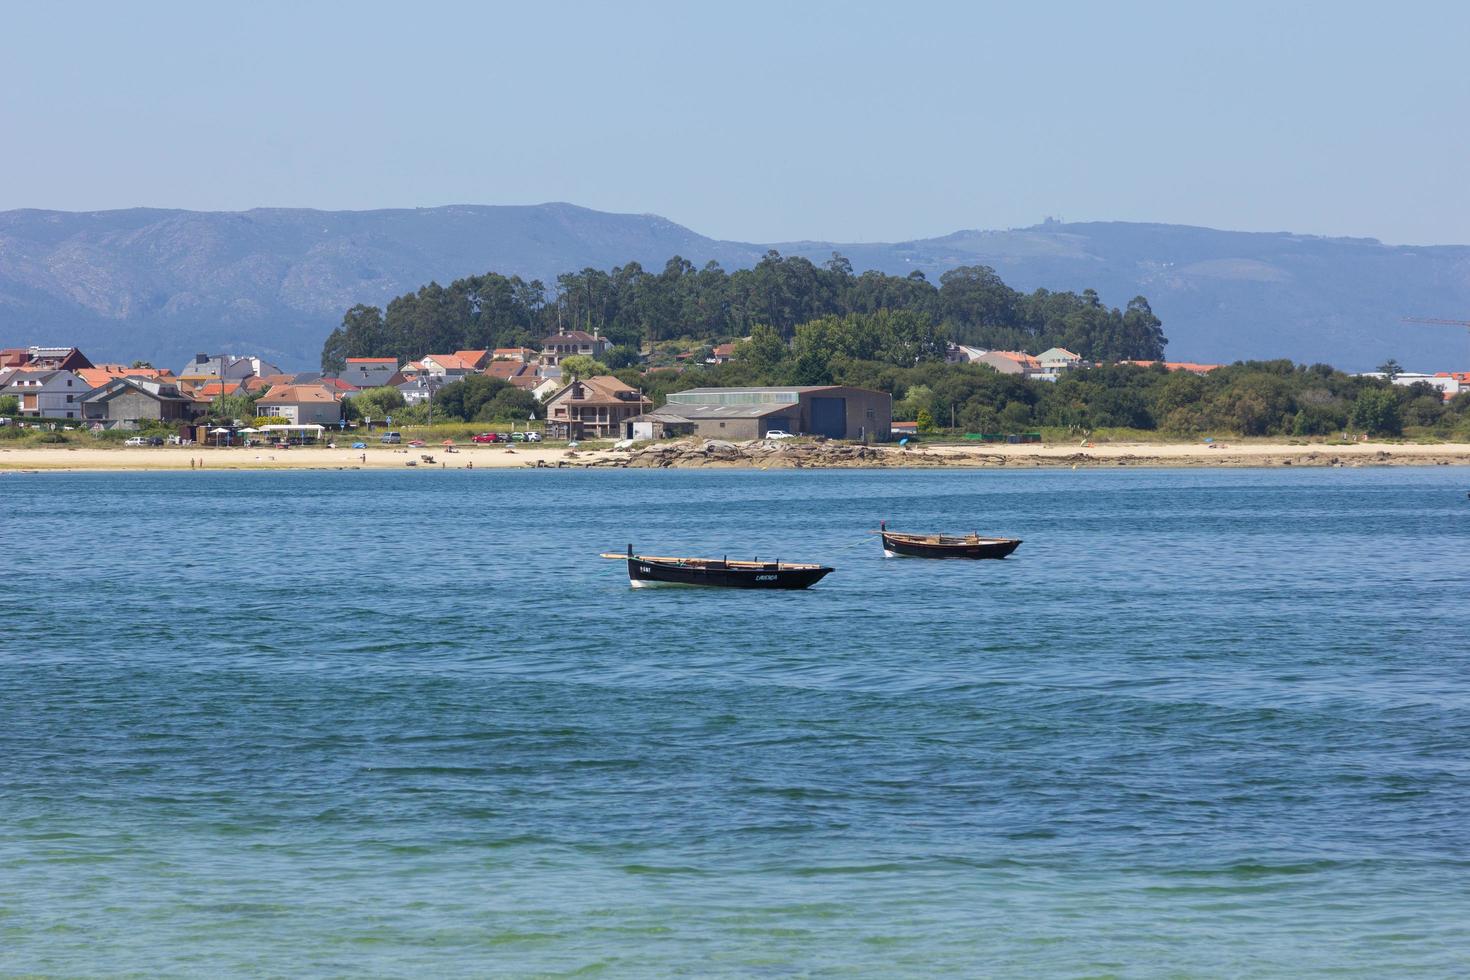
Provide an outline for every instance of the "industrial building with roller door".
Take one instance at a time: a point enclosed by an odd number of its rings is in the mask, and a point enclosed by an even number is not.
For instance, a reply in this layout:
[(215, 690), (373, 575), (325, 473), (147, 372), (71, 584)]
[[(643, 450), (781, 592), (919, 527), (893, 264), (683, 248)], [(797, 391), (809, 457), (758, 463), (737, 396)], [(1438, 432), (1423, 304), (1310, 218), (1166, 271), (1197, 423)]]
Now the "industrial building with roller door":
[[(694, 434), (708, 438), (748, 440), (761, 438), (773, 431), (859, 441), (888, 441), (892, 416), (892, 396), (882, 391), (846, 386), (791, 386), (787, 387), (699, 388), (670, 394), (666, 405), (655, 413), (664, 424), (679, 419), (692, 425)], [(625, 438), (646, 438), (650, 435), (637, 417), (625, 421)]]

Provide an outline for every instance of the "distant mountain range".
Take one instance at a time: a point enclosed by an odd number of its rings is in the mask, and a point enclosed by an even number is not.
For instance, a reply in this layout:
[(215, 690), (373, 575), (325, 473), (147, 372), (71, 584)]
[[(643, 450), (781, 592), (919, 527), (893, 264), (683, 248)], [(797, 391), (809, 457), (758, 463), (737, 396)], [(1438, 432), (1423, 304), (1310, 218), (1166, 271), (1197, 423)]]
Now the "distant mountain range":
[(1163, 320), (1171, 358), (1209, 362), (1282, 357), (1362, 371), (1392, 357), (1411, 370), (1470, 369), (1470, 337), (1464, 329), (1402, 324), (1404, 314), (1470, 319), (1470, 246), (1386, 246), (1376, 241), (1119, 222), (1047, 224), (1005, 231), (968, 231), (911, 242), (854, 244), (803, 241), (768, 245), (712, 240), (658, 216), (611, 214), (564, 204), (532, 206), (459, 206), (350, 212), (281, 209), (223, 212), (141, 209), (82, 213), (30, 210), (0, 212), (0, 345), (76, 344), (96, 360), (146, 359), (175, 369), (197, 351), (256, 353), (295, 369), (315, 366), (324, 337), (355, 302), (378, 304), (425, 284), (492, 270), (550, 282), (561, 272), (638, 261), (654, 272), (676, 253), (698, 265), (714, 259), (729, 269), (753, 265), (769, 248), (822, 261), (838, 250), (857, 268), (899, 273), (921, 270), (932, 279), (957, 265), (990, 264), (1016, 289), (1096, 289), (1110, 306), (1142, 293)]

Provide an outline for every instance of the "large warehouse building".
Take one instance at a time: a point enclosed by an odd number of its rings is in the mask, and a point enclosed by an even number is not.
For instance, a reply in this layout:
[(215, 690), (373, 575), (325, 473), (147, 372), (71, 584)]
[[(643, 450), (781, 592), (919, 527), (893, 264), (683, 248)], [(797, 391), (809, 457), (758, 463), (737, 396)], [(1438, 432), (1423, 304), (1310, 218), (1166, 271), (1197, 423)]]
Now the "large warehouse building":
[[(666, 405), (655, 413), (666, 429), (678, 420), (692, 425), (694, 434), (709, 438), (744, 440), (760, 438), (773, 431), (864, 441), (884, 441), (890, 438), (892, 399), (886, 392), (847, 386), (794, 386), (790, 387), (700, 388), (671, 394)], [(635, 419), (625, 422), (626, 438), (648, 438), (648, 428)]]

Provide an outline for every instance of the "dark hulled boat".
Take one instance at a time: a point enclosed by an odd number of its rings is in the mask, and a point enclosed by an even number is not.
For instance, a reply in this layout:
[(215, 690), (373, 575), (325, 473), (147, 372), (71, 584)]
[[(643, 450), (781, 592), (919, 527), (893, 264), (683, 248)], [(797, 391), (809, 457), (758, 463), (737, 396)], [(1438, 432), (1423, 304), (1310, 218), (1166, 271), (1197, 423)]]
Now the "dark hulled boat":
[(879, 525), (884, 555), (889, 557), (950, 558), (973, 559), (1002, 559), (1016, 550), (1023, 541), (1019, 539), (981, 537), (977, 534), (958, 536), (935, 534), (914, 534), (888, 531), (885, 522)]
[(769, 562), (635, 555), (630, 544), (627, 554), (603, 553), (603, 559), (626, 559), (630, 584), (634, 588), (661, 585), (790, 590), (805, 589), (816, 583), (835, 569), (824, 565), (773, 561)]

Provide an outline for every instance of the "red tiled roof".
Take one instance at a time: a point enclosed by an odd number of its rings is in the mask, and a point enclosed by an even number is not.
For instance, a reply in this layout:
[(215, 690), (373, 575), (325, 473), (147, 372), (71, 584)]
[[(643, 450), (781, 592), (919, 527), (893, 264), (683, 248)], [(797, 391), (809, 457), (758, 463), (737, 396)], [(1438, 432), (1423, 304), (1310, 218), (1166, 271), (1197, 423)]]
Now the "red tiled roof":
[(500, 360), (502, 361), (492, 361), (481, 373), (488, 376), (507, 380), (527, 374), (534, 374), (534, 366), (520, 361)]
[(281, 385), (272, 388), (266, 395), (259, 399), (258, 404), (274, 405), (279, 404), (327, 403), (335, 403), (338, 399), (332, 391), (321, 385)]
[(987, 355), (996, 355), (1017, 362), (1025, 367), (1034, 368), (1040, 368), (1040, 363), (1035, 357), (1024, 352), (992, 350), (987, 352)]
[(464, 360), (459, 354), (432, 354), (424, 356), (423, 361), (432, 360), (446, 370), (453, 370), (474, 371), (475, 367), (473, 362)]
[(455, 356), (472, 369), (483, 363), (490, 355), (489, 349), (482, 349), (480, 350), (461, 350), (455, 352)]
[(209, 400), (226, 395), (234, 394), (240, 391), (242, 387), (241, 383), (236, 381), (213, 381), (196, 386), (192, 391), (192, 395), (198, 400)]
[(1207, 364), (1191, 362), (1161, 362), (1153, 360), (1123, 360), (1119, 364), (1143, 367), (1149, 367), (1153, 365), (1162, 363), (1163, 367), (1169, 371), (1187, 371), (1199, 374), (1207, 373), (1224, 366), (1219, 364)]
[(116, 379), (126, 377), (149, 379), (159, 379), (169, 375), (169, 371), (150, 368), (129, 368), (120, 364), (103, 364), (88, 368), (78, 368), (73, 372), (93, 388), (99, 388)]

